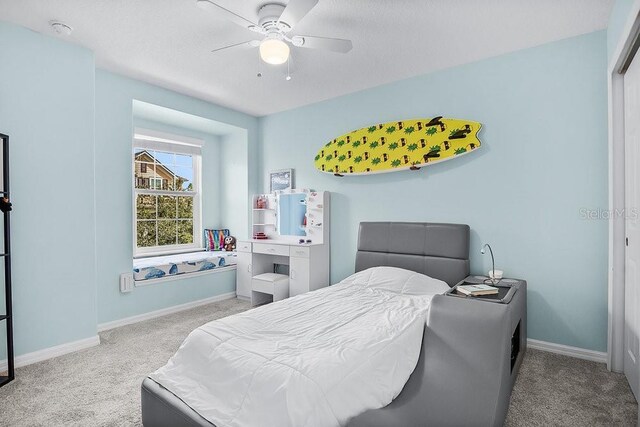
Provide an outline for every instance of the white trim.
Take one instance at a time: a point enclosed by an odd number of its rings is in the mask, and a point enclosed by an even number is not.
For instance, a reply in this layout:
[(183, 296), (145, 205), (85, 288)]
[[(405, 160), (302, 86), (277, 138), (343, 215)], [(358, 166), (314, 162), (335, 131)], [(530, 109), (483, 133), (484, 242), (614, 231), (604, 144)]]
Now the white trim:
[[(181, 196), (188, 196), (193, 197), (197, 196), (198, 192), (196, 191), (165, 190), (149, 189), (137, 189), (138, 192), (142, 194), (155, 195)], [(176, 218), (179, 219), (191, 219), (189, 218)], [(149, 179), (155, 179), (154, 177)]]
[(611, 213), (609, 223), (608, 309), (608, 339), (607, 368), (613, 371), (622, 372), (624, 363), (624, 266), (625, 248), (624, 244), (625, 230), (624, 218), (614, 212), (623, 212), (625, 204), (624, 191), (624, 93), (623, 76), (617, 73), (624, 61), (636, 20), (640, 11), (640, 0), (636, 0), (630, 9), (627, 21), (619, 37), (618, 43), (608, 65), (608, 114), (609, 188), (609, 208)]
[(161, 283), (178, 280), (191, 278), (216, 273), (221, 273), (227, 271), (235, 271), (238, 267), (235, 265), (228, 265), (230, 266), (219, 267), (209, 270), (173, 275), (152, 279), (134, 281), (135, 287), (141, 287)]
[(528, 348), (544, 351), (567, 356), (600, 363), (607, 363), (607, 353), (559, 344), (553, 343), (532, 339), (527, 339), (527, 344)]
[(623, 77), (615, 71), (611, 71), (608, 76), (609, 92), (608, 96), (609, 112), (608, 150), (609, 154), (609, 208), (611, 213), (609, 221), (608, 307), (608, 341), (607, 346), (609, 354), (607, 360), (608, 369), (619, 372), (623, 371), (624, 339), (624, 289), (625, 249), (624, 245), (625, 229), (624, 218), (612, 213), (623, 212), (625, 204), (624, 190), (625, 182), (624, 157), (624, 103), (623, 94), (624, 90)]
[(206, 252), (205, 248), (199, 248), (195, 249), (182, 249), (171, 251), (167, 251), (151, 252), (146, 254), (133, 256), (133, 260), (144, 258), (148, 258), (158, 256), (167, 256), (188, 253), (197, 253)]
[[(100, 337), (97, 335), (84, 339), (63, 344), (28, 353), (15, 357), (15, 367), (17, 368), (57, 357), (96, 346), (100, 344)], [(7, 368), (7, 360), (5, 359), (0, 360), (0, 371), (5, 371)]]
[[(15, 367), (18, 368), (64, 355), (96, 346), (100, 344), (100, 337), (97, 335), (84, 339), (67, 343), (20, 355), (15, 358)], [(143, 321), (178, 312), (204, 305), (229, 299), (236, 298), (235, 292), (231, 292), (212, 297), (179, 305), (139, 315), (104, 323), (98, 325), (98, 332)], [(0, 372), (7, 370), (7, 360), (4, 359), (0, 361)]]
[[(187, 252), (192, 251), (197, 251), (203, 247), (202, 224), (202, 157), (200, 152), (189, 154), (192, 158), (192, 162), (193, 178), (192, 182), (194, 191), (187, 191), (140, 189), (136, 188), (136, 181), (135, 176), (136, 170), (135, 163), (135, 157), (131, 160), (132, 200), (132, 243), (133, 257), (153, 256), (155, 254), (169, 254), (183, 251)], [(140, 194), (164, 195), (175, 196), (188, 196), (193, 198), (193, 216), (191, 219), (193, 222), (193, 243), (189, 244), (181, 244), (145, 247), (137, 247), (137, 196)], [(137, 139), (133, 138), (133, 148), (138, 147)], [(174, 154), (179, 152), (167, 145)]]
[(169, 142), (161, 142), (158, 140), (152, 140), (141, 138), (137, 135), (134, 139), (134, 148), (154, 151), (169, 152), (181, 155), (201, 155), (201, 147), (199, 146)]
[[(167, 256), (182, 253), (188, 253), (204, 251), (202, 247), (202, 242), (198, 243), (169, 245), (138, 248), (134, 253), (133, 259), (153, 257), (156, 256)], [(137, 220), (134, 220), (136, 232), (137, 233)], [(134, 243), (135, 241), (136, 234), (134, 237)], [(148, 220), (142, 220), (143, 222)]]
[(166, 308), (142, 314), (104, 323), (98, 324), (98, 332), (100, 332), (123, 326), (132, 324), (183, 311), (193, 308), (212, 303), (234, 298), (236, 297), (236, 292), (231, 292), (187, 303)]
[(174, 144), (201, 147), (204, 145), (204, 140), (199, 138), (194, 138), (175, 134), (137, 127), (134, 130), (134, 138), (136, 139), (154, 142), (160, 142), (170, 144)]

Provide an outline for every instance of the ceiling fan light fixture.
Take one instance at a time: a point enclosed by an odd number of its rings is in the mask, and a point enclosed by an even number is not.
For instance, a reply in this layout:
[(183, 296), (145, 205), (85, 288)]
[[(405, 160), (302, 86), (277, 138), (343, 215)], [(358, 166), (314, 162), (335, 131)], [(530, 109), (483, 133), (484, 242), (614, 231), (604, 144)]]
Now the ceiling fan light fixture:
[(267, 38), (261, 42), (259, 49), (261, 59), (266, 63), (273, 65), (280, 65), (284, 63), (288, 60), (290, 52), (289, 46), (282, 40), (274, 38)]

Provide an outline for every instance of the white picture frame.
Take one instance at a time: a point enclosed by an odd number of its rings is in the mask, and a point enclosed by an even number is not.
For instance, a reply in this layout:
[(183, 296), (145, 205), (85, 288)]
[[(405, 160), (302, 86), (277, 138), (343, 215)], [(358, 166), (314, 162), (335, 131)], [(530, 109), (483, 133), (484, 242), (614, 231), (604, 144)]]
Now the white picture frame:
[(293, 169), (283, 169), (279, 170), (274, 170), (269, 173), (269, 192), (272, 193), (276, 191), (290, 190), (294, 188), (293, 175)]

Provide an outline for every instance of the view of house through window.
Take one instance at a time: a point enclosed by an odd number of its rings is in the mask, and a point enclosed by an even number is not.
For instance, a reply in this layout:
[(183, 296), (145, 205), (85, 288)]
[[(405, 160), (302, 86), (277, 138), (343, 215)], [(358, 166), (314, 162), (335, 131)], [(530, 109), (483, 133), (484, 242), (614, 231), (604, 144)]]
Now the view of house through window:
[(134, 206), (136, 253), (169, 251), (173, 249), (184, 249), (197, 246), (196, 227), (199, 223), (199, 188), (197, 188), (197, 155), (171, 151), (169, 144), (166, 150), (143, 148), (133, 148), (134, 176)]

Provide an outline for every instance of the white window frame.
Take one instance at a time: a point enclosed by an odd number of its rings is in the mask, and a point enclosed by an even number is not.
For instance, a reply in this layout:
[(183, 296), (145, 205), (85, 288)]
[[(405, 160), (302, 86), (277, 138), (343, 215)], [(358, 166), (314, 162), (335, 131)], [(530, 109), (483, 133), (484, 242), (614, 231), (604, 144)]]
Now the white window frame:
[[(193, 159), (193, 185), (194, 191), (172, 191), (152, 189), (136, 189), (135, 174), (135, 161), (132, 155), (131, 160), (132, 216), (133, 228), (133, 254), (134, 258), (146, 256), (175, 254), (176, 253), (191, 252), (203, 249), (201, 226), (202, 220), (202, 192), (201, 165), (202, 159), (201, 148), (205, 141), (198, 139), (140, 128), (135, 128), (131, 154), (135, 148), (147, 149), (180, 154), (191, 155)], [(179, 244), (137, 248), (137, 205), (136, 200), (138, 194), (178, 196), (193, 196), (193, 227), (194, 233), (193, 244)]]

